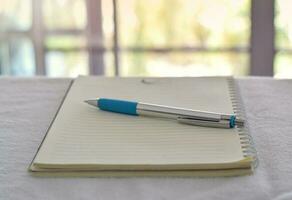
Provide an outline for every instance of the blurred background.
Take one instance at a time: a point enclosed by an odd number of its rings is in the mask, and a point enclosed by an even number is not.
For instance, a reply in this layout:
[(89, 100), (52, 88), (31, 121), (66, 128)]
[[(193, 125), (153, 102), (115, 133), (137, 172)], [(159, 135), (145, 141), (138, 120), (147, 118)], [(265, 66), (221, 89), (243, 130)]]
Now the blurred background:
[(24, 76), (45, 75), (51, 77), (74, 77), (80, 74), (84, 75), (93, 74), (111, 76), (184, 76), (219, 75), (227, 75), (244, 76), (248, 75), (271, 76), (278, 78), (292, 78), (292, 0), (146, 0), (18, 0), (0, 0), (0, 75)]

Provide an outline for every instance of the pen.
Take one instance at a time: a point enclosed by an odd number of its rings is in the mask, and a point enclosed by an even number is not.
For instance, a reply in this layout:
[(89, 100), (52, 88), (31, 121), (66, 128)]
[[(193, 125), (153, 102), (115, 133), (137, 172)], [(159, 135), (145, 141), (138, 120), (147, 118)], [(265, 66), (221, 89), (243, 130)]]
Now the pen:
[(128, 101), (115, 99), (101, 98), (96, 99), (88, 100), (83, 101), (93, 106), (97, 107), (101, 110), (119, 113), (138, 116), (140, 115), (154, 117), (160, 117), (165, 118), (174, 119), (181, 123), (193, 125), (210, 127), (225, 128), (233, 128), (236, 126), (243, 126), (244, 120), (236, 118), (236, 115), (219, 113), (209, 112), (202, 111), (175, 107), (153, 104), (138, 102)]

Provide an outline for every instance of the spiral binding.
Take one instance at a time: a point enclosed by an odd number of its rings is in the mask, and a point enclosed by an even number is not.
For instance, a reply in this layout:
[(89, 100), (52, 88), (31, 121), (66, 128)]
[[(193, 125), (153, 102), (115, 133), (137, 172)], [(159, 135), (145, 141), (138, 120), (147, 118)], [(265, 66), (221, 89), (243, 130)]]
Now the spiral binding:
[[(258, 165), (258, 160), (257, 153), (252, 137), (249, 133), (249, 129), (248, 124), (246, 119), (243, 127), (236, 127), (237, 130), (240, 138), (241, 148), (242, 148), (243, 156), (247, 158), (252, 158), (253, 162), (252, 163), (252, 168), (256, 168)], [(239, 93), (239, 88), (237, 84), (232, 77), (227, 78), (227, 79), (231, 101), (232, 101), (232, 105), (234, 113), (237, 117), (241, 119), (245, 119), (245, 111), (242, 105), (242, 102), (241, 97)]]

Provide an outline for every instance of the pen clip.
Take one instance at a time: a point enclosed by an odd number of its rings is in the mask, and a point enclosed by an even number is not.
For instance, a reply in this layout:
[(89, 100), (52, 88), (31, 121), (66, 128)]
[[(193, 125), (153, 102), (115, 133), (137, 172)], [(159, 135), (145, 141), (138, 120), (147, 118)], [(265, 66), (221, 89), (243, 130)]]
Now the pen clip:
[(189, 117), (185, 117), (181, 116), (177, 118), (177, 120), (179, 123), (192, 125), (208, 127), (225, 128), (230, 128), (230, 124), (229, 120), (224, 120), (204, 119), (200, 119)]

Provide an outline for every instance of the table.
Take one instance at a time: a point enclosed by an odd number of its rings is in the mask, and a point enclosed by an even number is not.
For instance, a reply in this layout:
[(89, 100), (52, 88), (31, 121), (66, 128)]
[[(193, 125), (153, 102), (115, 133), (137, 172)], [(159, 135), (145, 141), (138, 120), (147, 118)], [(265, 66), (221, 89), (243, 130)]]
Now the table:
[(292, 80), (275, 80), (271, 78), (261, 78), (253, 77), (236, 79), (240, 89), (250, 127), (250, 131), (257, 149), (259, 158), (259, 165), (253, 176), (221, 178), (100, 178), (56, 178), (34, 177), (29, 174), (27, 169), (63, 97), (71, 79), (54, 79), (38, 77), (34, 78), (17, 78), (1, 77), (0, 83), (0, 199), (107, 199), (234, 199), (274, 199), (279, 200), (292, 199)]

